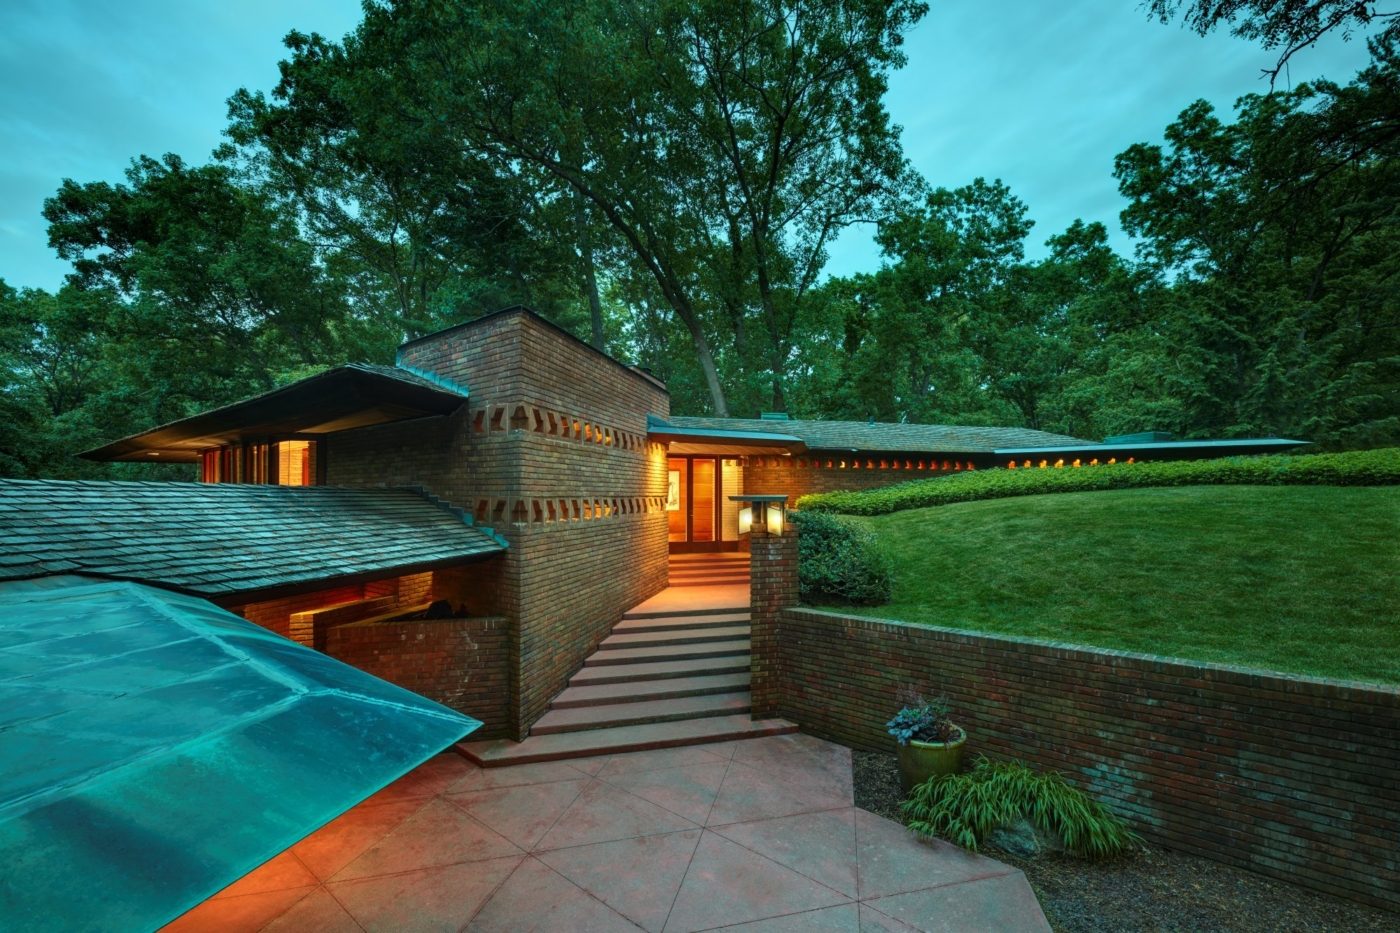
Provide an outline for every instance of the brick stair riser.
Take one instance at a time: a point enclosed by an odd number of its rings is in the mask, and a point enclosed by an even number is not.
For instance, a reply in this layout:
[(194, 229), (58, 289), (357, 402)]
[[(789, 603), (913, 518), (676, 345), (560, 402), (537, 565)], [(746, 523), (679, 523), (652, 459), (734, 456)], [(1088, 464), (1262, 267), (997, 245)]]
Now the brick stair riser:
[(689, 710), (666, 713), (652, 713), (640, 712), (633, 715), (627, 715), (620, 712), (614, 717), (588, 722), (552, 724), (541, 721), (531, 728), (531, 735), (557, 734), (567, 732), (584, 732), (602, 729), (654, 723), (675, 722), (742, 714), (749, 712), (750, 707), (747, 699), (742, 704), (706, 709)]
[(690, 588), (701, 588), (705, 587), (747, 584), (748, 581), (709, 580), (707, 581), (679, 582), (671, 582), (670, 587), (675, 588), (683, 589)]
[(596, 741), (563, 748), (552, 747), (555, 739), (575, 740), (588, 735), (575, 733), (558, 736), (540, 736), (540, 743), (468, 742), (454, 746), (455, 750), (480, 766), (490, 768), (557, 760), (566, 760), (656, 749), (708, 744), (772, 735), (792, 734), (799, 729), (796, 724), (780, 719), (753, 721), (746, 715), (662, 724), (647, 728), (650, 734), (639, 738), (614, 738), (606, 734), (609, 730), (596, 730)]
[(628, 632), (622, 635), (614, 634), (602, 642), (599, 650), (611, 650), (628, 648), (664, 647), (684, 645), (693, 645), (749, 638), (749, 627), (726, 627), (708, 630), (704, 629), (696, 629), (655, 633), (636, 633)]
[[(695, 682), (671, 687), (672, 680), (646, 681), (633, 681), (618, 685), (619, 691), (595, 696), (586, 695), (570, 697), (569, 692), (578, 688), (568, 688), (551, 702), (551, 709), (570, 709), (612, 705), (649, 700), (716, 695), (748, 690), (748, 677), (745, 671), (739, 674), (715, 675), (709, 678), (689, 678)], [(681, 682), (686, 678), (674, 679)]]
[[(712, 646), (692, 646), (692, 650), (668, 649), (634, 649), (630, 648), (611, 651), (599, 651), (585, 660), (585, 667), (593, 667), (641, 663), (661, 663), (669, 661), (696, 660), (749, 654), (749, 645), (747, 639), (741, 645), (730, 642), (716, 643)], [(639, 657), (631, 652), (656, 650), (657, 654)]]
[(727, 616), (678, 618), (673, 620), (625, 620), (613, 629), (613, 634), (638, 634), (748, 626), (750, 621), (748, 614), (736, 615)]
[(627, 670), (627, 665), (612, 665), (588, 668), (570, 680), (570, 685), (599, 685), (700, 676), (747, 671), (751, 665), (748, 654), (731, 657), (706, 659), (696, 664), (688, 664), (668, 672), (633, 672)]
[(748, 605), (741, 607), (723, 607), (683, 610), (629, 611), (623, 614), (623, 621), (667, 619), (676, 619), (688, 617), (742, 614), (748, 617), (749, 613)]

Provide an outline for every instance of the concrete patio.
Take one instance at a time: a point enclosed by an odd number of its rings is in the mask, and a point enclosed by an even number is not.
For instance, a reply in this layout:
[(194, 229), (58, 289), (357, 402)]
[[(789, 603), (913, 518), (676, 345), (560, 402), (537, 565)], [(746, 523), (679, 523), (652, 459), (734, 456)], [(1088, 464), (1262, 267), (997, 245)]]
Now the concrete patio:
[(438, 756), (167, 926), (167, 933), (282, 931), (289, 933), (377, 933), (381, 931), (639, 931), (678, 933), (725, 929), (750, 933), (892, 931), (1007, 933), (1050, 930), (1030, 888), (1020, 871), (945, 844), (920, 840), (896, 824), (854, 807), (849, 749), (796, 734), (485, 770), (452, 753)]

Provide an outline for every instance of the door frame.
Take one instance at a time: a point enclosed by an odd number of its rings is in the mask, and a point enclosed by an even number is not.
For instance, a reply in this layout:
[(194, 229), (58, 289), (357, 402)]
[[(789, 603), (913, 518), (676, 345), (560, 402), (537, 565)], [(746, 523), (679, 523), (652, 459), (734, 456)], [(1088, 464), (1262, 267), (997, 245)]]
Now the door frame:
[[(720, 454), (668, 454), (667, 462), (674, 460), (685, 460), (685, 514), (686, 540), (682, 542), (668, 542), (669, 553), (701, 553), (727, 551), (738, 551), (739, 541), (722, 541), (723, 533), (723, 461), (728, 458)], [(714, 461), (713, 527), (715, 531), (714, 541), (706, 542), (693, 542), (694, 478), (694, 463), (697, 459)]]

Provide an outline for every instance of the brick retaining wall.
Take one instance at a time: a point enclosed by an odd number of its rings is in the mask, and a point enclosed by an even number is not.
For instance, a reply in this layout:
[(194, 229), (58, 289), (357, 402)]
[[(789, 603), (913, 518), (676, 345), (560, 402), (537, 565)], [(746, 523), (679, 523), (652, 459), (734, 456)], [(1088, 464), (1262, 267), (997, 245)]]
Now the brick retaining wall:
[[(776, 634), (783, 680), (778, 712), (812, 734), (859, 748), (891, 750), (884, 724), (899, 707), (895, 692), (906, 683), (951, 696), (957, 720), (969, 727), (969, 751), (1059, 770), (1109, 803), (1144, 836), (1159, 844), (1391, 910), (1400, 910), (1400, 688), (1278, 675), (1251, 670), (789, 608), (779, 615)], [(756, 615), (754, 641), (762, 639)]]
[(504, 737), (509, 732), (509, 622), (502, 617), (352, 623), (331, 628), (327, 633), (328, 655), (484, 722), (472, 739)]

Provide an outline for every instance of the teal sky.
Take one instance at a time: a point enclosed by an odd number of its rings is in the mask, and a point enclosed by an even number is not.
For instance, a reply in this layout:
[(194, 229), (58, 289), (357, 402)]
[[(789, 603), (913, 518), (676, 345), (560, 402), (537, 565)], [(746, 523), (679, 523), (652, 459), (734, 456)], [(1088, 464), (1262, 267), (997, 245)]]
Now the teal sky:
[[(1220, 34), (1206, 38), (1148, 20), (1135, 0), (932, 0), (932, 11), (908, 39), (909, 66), (893, 78), (887, 106), (903, 128), (906, 153), (931, 184), (954, 187), (979, 176), (1002, 179), (1028, 204), (1036, 225), (1033, 249), (1077, 218), (1106, 222), (1123, 252), (1133, 247), (1116, 221), (1123, 204), (1111, 175), (1113, 156), (1134, 142), (1160, 139), (1163, 128), (1191, 101), (1202, 97), (1227, 110), (1237, 96), (1266, 88), (1257, 76), (1273, 56), (1255, 46)], [(49, 250), (40, 208), (64, 178), (119, 181), (132, 156), (176, 152), (190, 161), (203, 161), (222, 140), (226, 98), (240, 86), (268, 90), (276, 81), (281, 38), (292, 28), (339, 37), (354, 27), (361, 9), (357, 0), (245, 0), (234, 5), (167, 0), (5, 0), (0, 6), (0, 277), (13, 286), (57, 288), (69, 268)], [(1302, 54), (1291, 71), (1294, 82), (1323, 75), (1345, 82), (1365, 61), (1364, 44), (1336, 40)], [(867, 229), (849, 230), (834, 246), (828, 272), (840, 274), (875, 269), (880, 261)]]

